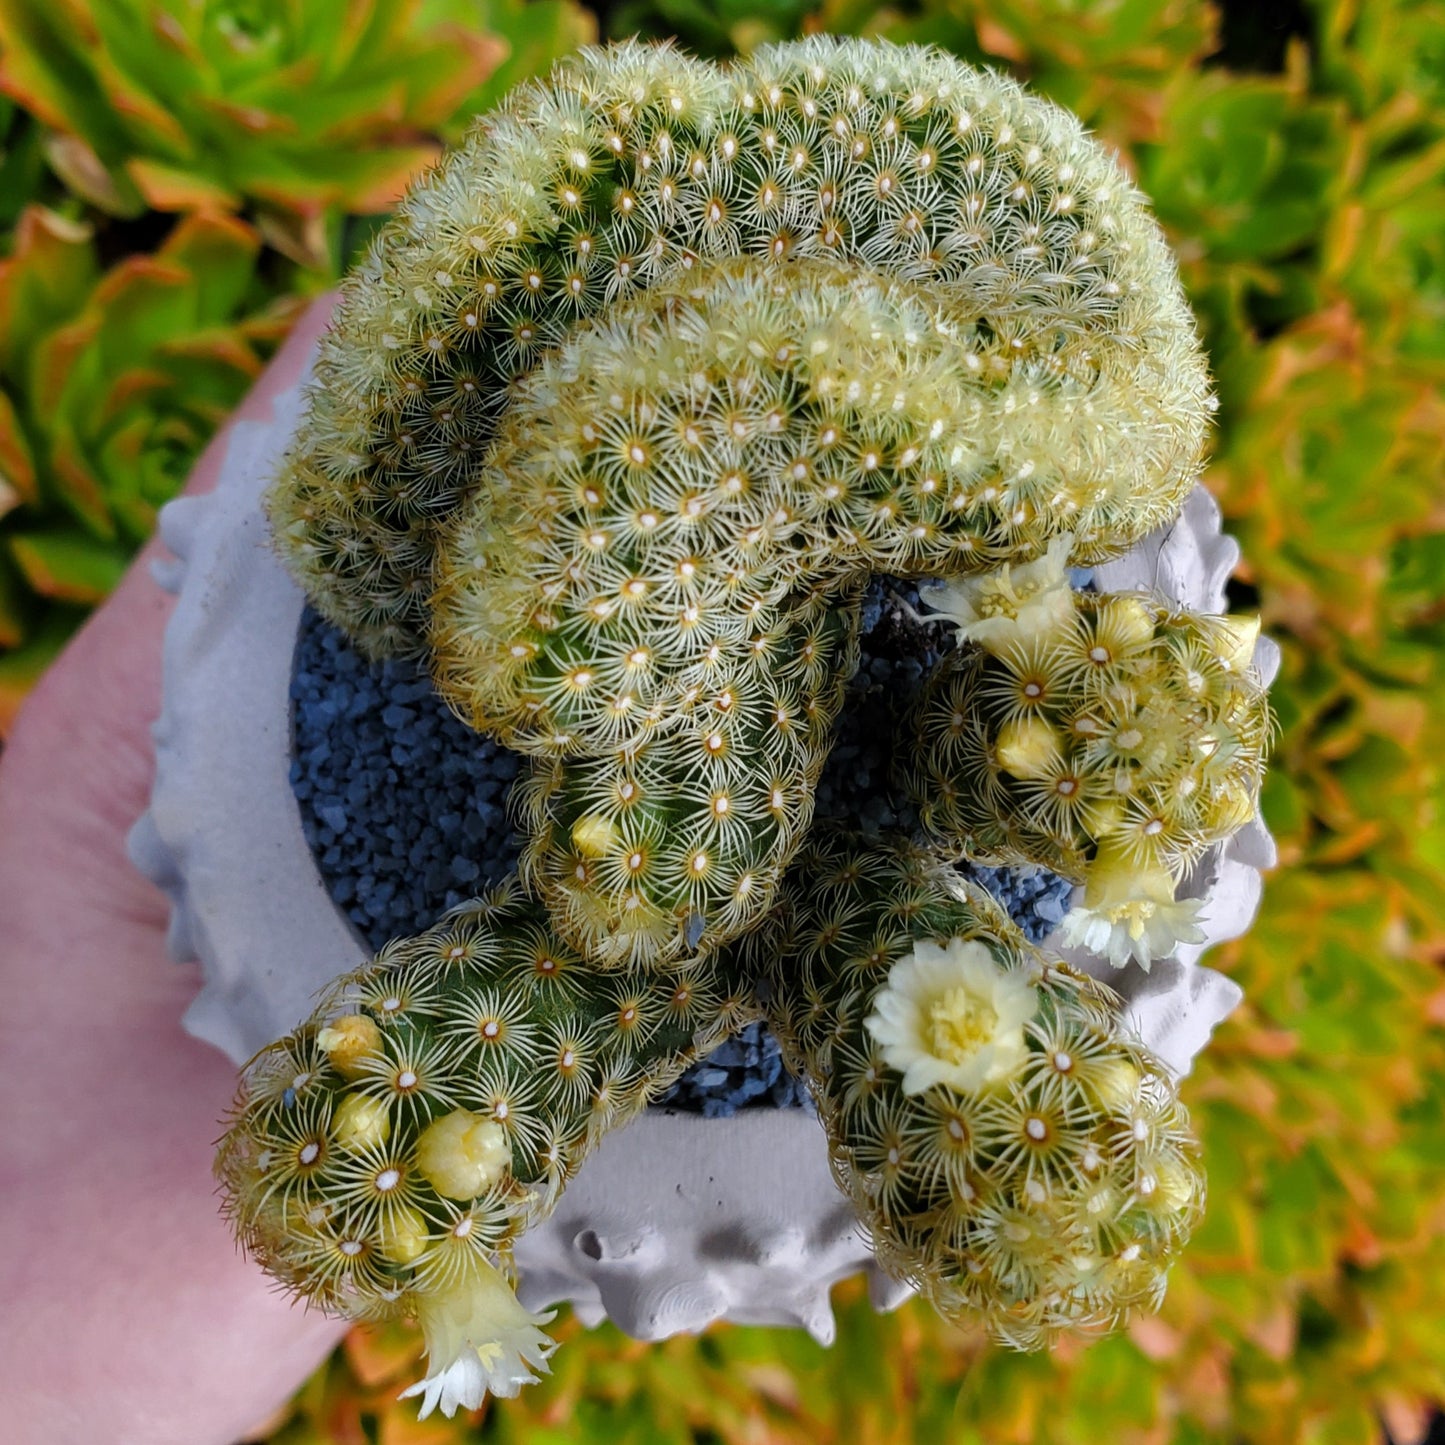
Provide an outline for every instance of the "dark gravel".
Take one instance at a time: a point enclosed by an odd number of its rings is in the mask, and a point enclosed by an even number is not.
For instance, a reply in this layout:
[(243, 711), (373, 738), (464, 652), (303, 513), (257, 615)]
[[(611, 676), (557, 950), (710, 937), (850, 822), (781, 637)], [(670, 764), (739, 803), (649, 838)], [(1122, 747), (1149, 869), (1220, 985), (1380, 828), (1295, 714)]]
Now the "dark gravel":
[[(506, 794), (522, 763), (518, 756), (470, 730), (449, 712), (413, 663), (366, 664), (339, 633), (307, 609), (299, 631), (291, 686), (293, 739), (292, 782), (308, 842), (333, 896), (367, 945), (376, 951), (393, 937), (420, 932), (445, 911), (505, 877), (515, 866), (520, 843), (505, 814)], [(907, 613), (922, 610), (914, 584), (876, 577), (865, 598), (861, 660), (839, 723), (838, 739), (817, 790), (817, 817), (845, 822), (869, 835), (913, 829), (917, 818), (889, 786), (892, 746), (902, 712), (952, 639), (946, 624), (917, 625)], [(665, 1107), (724, 1117), (743, 1107), (793, 1107), (808, 1103), (803, 1086), (783, 1068), (777, 1042), (760, 1024), (745, 1029), (685, 1075), (660, 1102)], [(1038, 942), (1062, 918), (1071, 888), (1041, 868), (994, 869), (961, 866), (998, 897), (1028, 937)], [(1076, 585), (1088, 585), (1087, 574), (1075, 574)]]
[(414, 934), (431, 925), (441, 913), (502, 880), (515, 866), (520, 846), (504, 811), (506, 794), (520, 767), (517, 755), (471, 730), (449, 712), (415, 664), (394, 660), (371, 666), (354, 653), (343, 636), (308, 609), (300, 627), (291, 683), (293, 742), (292, 780), (306, 836), (333, 897), (373, 951), (398, 935)]
[(726, 1117), (745, 1107), (811, 1107), (811, 1100), (803, 1083), (784, 1068), (778, 1039), (760, 1021), (744, 1028), (686, 1073), (657, 1100), (659, 1107), (700, 1113), (707, 1117)]
[(836, 740), (815, 793), (816, 819), (844, 823), (871, 837), (890, 831), (912, 832), (917, 825), (917, 816), (905, 797), (891, 789), (890, 774), (902, 717), (939, 658), (953, 648), (952, 630), (945, 622), (919, 626), (909, 614), (923, 612), (917, 586), (891, 578), (873, 577), (864, 596), (859, 668), (850, 683), (836, 732)]

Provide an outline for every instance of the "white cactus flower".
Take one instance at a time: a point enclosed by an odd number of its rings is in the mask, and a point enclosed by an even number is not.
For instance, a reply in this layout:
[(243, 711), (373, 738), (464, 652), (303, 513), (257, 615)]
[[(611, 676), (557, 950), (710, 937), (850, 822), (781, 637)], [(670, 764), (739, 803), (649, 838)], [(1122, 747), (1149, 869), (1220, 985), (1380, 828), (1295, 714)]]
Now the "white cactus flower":
[(864, 1024), (883, 1049), (884, 1062), (904, 1075), (903, 1092), (914, 1095), (939, 1084), (964, 1092), (978, 1091), (1010, 1075), (1022, 1062), (1028, 1052), (1023, 1030), (1038, 1008), (1038, 992), (1022, 972), (1001, 967), (982, 943), (954, 938), (945, 945), (919, 940), (913, 952), (892, 966), (887, 985), (875, 998), (873, 1011)]
[(440, 1294), (422, 1297), (417, 1306), (418, 1321), (424, 1333), (429, 1371), (427, 1377), (403, 1392), (401, 1398), (423, 1395), (419, 1418), (424, 1418), (437, 1408), (450, 1419), (458, 1408), (477, 1410), (488, 1393), (503, 1398), (515, 1397), (523, 1385), (537, 1382), (539, 1376), (532, 1371), (549, 1372), (547, 1360), (557, 1343), (539, 1328), (554, 1318), (554, 1312), (536, 1316), (524, 1308), (500, 1271), (484, 1261), (477, 1261), (454, 1288)]
[(1169, 957), (1181, 942), (1199, 943), (1206, 938), (1197, 921), (1202, 902), (1196, 899), (1176, 900), (1174, 880), (1166, 868), (1157, 867), (1134, 870), (1096, 867), (1088, 882), (1083, 906), (1073, 908), (1060, 924), (1060, 939), (1064, 946), (1081, 947), (1107, 959), (1113, 967), (1122, 969), (1133, 959), (1147, 972), (1154, 960)]
[(922, 599), (936, 614), (956, 622), (958, 641), (971, 640), (996, 655), (1017, 644), (1026, 644), (1067, 629), (1073, 623), (1075, 612), (1067, 565), (1074, 538), (1067, 534), (1053, 538), (1043, 556), (1032, 562), (1016, 566), (1008, 563), (983, 576), (951, 579), (923, 594)]

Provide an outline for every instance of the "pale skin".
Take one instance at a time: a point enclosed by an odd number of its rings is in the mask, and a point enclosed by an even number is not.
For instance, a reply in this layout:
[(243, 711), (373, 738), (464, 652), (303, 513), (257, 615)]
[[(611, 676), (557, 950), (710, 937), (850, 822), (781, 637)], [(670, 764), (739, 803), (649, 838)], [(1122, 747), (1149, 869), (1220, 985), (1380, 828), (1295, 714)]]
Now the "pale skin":
[[(338, 1341), (345, 1327), (290, 1303), (239, 1253), (219, 1212), (211, 1166), (213, 1147), (236, 1084), (236, 1069), (220, 1052), (183, 1034), (179, 1020), (199, 987), (198, 968), (165, 955), (166, 900), (127, 860), (124, 837), (149, 797), (153, 767), (149, 728), (160, 707), (162, 630), (172, 605), (146, 569), (161, 550), (154, 542), (28, 698), (0, 759), (0, 984), (8, 1004), (0, 1015), (0, 1306), (5, 1346), (0, 1351), (0, 1414), (6, 1439), (20, 1444), (231, 1445), (273, 1415)], [(329, 297), (309, 309), (235, 416), (268, 420), (273, 398), (296, 380), (333, 304)], [(187, 490), (201, 493), (214, 486), (227, 440), (223, 430), (198, 463)]]

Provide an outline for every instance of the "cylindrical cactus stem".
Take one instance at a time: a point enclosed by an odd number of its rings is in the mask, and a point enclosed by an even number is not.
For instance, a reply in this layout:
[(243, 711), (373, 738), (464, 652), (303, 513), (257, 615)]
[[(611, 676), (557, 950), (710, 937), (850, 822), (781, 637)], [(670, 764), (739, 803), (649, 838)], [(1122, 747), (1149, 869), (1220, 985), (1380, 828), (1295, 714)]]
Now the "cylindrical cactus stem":
[(787, 877), (774, 918), (730, 951), (730, 967), (766, 979), (768, 1020), (780, 1036), (789, 1066), (806, 1077), (827, 1131), (835, 1177), (857, 1207), (884, 1266), (915, 1285), (946, 1317), (962, 1323), (980, 1316), (993, 1336), (1016, 1348), (1037, 1349), (1066, 1332), (1098, 1333), (1118, 1325), (1133, 1309), (1158, 1307), (1169, 1267), (1202, 1212), (1204, 1182), (1187, 1116), (1167, 1070), (1124, 1028), (1113, 992), (1033, 949), (988, 895), (921, 851), (831, 834), (807, 846)]
[(948, 584), (933, 594), (934, 605), (960, 622), (960, 637), (973, 643), (946, 657), (929, 681), (907, 725), (913, 744), (900, 752), (900, 784), (911, 794), (925, 828), (947, 848), (990, 863), (1039, 863), (1087, 886), (1084, 904), (1066, 919), (1065, 941), (1084, 944), (1119, 966), (1167, 956), (1179, 942), (1198, 940), (1194, 903), (1174, 900), (1177, 881), (1208, 846), (1227, 838), (1255, 816), (1272, 726), (1266, 693), (1251, 663), (1259, 620), (1192, 613), (1150, 593), (1097, 594), (1069, 589), (1061, 550), (1027, 567)]
[(749, 929), (767, 910), (777, 881), (812, 820), (815, 783), (827, 754), (846, 679), (856, 667), (856, 588), (836, 600), (822, 593), (794, 599), (773, 625), (720, 652), (683, 710), (639, 740), (593, 757), (538, 758), (514, 795), (527, 840), (522, 877), (548, 903), (557, 930), (597, 967), (663, 967), (710, 950)]
[[(919, 331), (920, 368), (904, 372), (909, 396), (937, 391), (951, 439), (851, 432), (827, 464), (854, 491), (880, 438), (892, 468), (912, 446), (939, 447), (952, 475), (936, 481), (936, 503), (961, 495), (961, 505), (1007, 554), (1026, 561), (1071, 512), (1080, 562), (1121, 549), (1172, 514), (1196, 476), (1209, 413), (1208, 384), (1195, 333), (1164, 238), (1118, 163), (1065, 111), (934, 49), (821, 37), (770, 47), (726, 68), (641, 44), (588, 52), (512, 96), (412, 190), (345, 287), (336, 327), (323, 343), (311, 411), (269, 503), (285, 557), (318, 609), (371, 654), (426, 653), (435, 548), (478, 485), (478, 465), (509, 407), (510, 388), (583, 322), (673, 282), (690, 268), (747, 259), (774, 275), (798, 274), (798, 262), (817, 262), (922, 288), (958, 325), (953, 360), (937, 365), (931, 326)], [(766, 418), (716, 372), (718, 419), (760, 426)], [(660, 419), (678, 423), (666, 445), (686, 448), (687, 411), (669, 401)], [(730, 443), (720, 436), (708, 485), (720, 487)], [(657, 421), (609, 407), (603, 444), (622, 420)], [(663, 491), (652, 499), (669, 519), (685, 499)], [(793, 461), (762, 449), (766, 474)], [(896, 390), (892, 377), (876, 401), (885, 411)], [(833, 291), (834, 310), (846, 311), (855, 298)]]
[(285, 1287), (328, 1311), (363, 1320), (416, 1316), (426, 1329), (429, 1357), (425, 1407), (478, 1406), (482, 1392), (513, 1394), (550, 1348), (503, 1279), (516, 1237), (548, 1212), (600, 1136), (633, 1116), (696, 1059), (757, 1013), (747, 995), (730, 992), (706, 963), (642, 976), (599, 975), (553, 934), (542, 908), (511, 887), (450, 914), (430, 931), (389, 945), (366, 967), (337, 981), (307, 1023), (249, 1063), (216, 1164), (228, 1213), (242, 1245)]

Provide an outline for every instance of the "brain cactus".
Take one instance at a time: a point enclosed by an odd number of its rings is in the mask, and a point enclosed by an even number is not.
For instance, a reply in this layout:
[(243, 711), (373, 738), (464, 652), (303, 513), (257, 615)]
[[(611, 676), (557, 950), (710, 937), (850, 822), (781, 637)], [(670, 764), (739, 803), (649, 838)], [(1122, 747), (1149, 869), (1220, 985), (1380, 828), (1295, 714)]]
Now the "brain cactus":
[[(728, 69), (636, 44), (589, 53), (511, 98), (412, 191), (351, 279), (318, 363), (308, 418), (268, 498), (279, 547), (314, 605), (370, 656), (417, 655), (460, 717), (528, 758), (513, 801), (527, 841), (519, 878), (341, 982), (305, 1026), (249, 1066), (219, 1165), (240, 1237), (291, 1289), (356, 1317), (416, 1316), (431, 1354), (424, 1409), (514, 1393), (551, 1347), (506, 1286), (512, 1241), (548, 1210), (589, 1148), (761, 1005), (818, 1102), (838, 1172), (888, 1267), (914, 1281), (941, 1311), (1030, 1349), (1069, 1329), (1100, 1330), (1161, 1297), (1166, 1269), (1201, 1210), (1203, 1183), (1173, 1079), (1128, 1030), (1113, 992), (1037, 951), (953, 863), (1040, 861), (1085, 886), (1066, 933), (1120, 966), (1148, 964), (1198, 935), (1174, 885), (1187, 865), (1254, 815), (1269, 724), (1247, 621), (1187, 614), (1156, 595), (1075, 593), (1066, 567), (1112, 557), (1175, 514), (1197, 477), (1212, 403), (1204, 365), (1164, 241), (1121, 171), (1066, 113), (936, 51), (820, 38), (766, 49)], [(920, 827), (881, 838), (810, 837), (815, 791), (853, 667), (865, 583), (876, 574), (912, 579), (959, 636), (906, 717), (902, 772)]]

